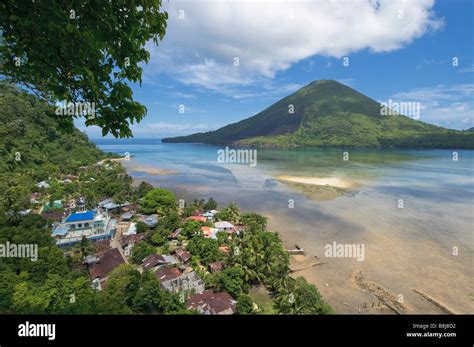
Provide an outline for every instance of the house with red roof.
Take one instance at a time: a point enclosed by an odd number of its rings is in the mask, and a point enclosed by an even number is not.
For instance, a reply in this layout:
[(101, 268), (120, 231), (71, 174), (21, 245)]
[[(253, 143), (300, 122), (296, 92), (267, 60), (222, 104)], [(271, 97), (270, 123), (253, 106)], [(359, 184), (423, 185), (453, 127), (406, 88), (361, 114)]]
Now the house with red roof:
[(215, 315), (227, 315), (234, 314), (237, 301), (230, 296), (227, 292), (221, 292), (215, 293), (211, 290), (206, 290), (201, 293), (196, 294), (189, 297), (187, 301), (187, 308), (191, 310), (195, 310), (202, 314)]
[(182, 248), (176, 248), (174, 251), (174, 253), (177, 257), (182, 263), (187, 263), (191, 258), (191, 254), (187, 251)]
[(142, 268), (145, 270), (152, 270), (167, 265), (173, 265), (178, 263), (178, 260), (174, 257), (170, 255), (164, 255), (152, 254), (142, 260)]
[(191, 216), (185, 219), (187, 220), (191, 220), (204, 223), (205, 222), (207, 221), (207, 218), (203, 216)]
[(116, 268), (120, 265), (126, 263), (120, 252), (116, 247), (107, 251), (100, 256), (96, 259), (95, 263), (89, 266), (89, 273), (92, 281), (94, 285), (97, 290), (101, 290), (105, 283), (109, 274)]

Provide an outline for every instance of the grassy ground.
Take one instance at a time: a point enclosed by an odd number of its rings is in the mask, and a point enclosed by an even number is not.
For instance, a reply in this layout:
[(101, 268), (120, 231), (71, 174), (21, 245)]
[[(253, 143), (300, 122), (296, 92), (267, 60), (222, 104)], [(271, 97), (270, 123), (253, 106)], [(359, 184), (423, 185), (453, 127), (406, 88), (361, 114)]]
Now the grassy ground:
[(253, 301), (253, 302), (257, 304), (260, 309), (260, 313), (265, 314), (277, 314), (273, 307), (273, 301), (271, 297), (271, 293), (263, 286), (255, 286), (250, 289), (249, 294)]

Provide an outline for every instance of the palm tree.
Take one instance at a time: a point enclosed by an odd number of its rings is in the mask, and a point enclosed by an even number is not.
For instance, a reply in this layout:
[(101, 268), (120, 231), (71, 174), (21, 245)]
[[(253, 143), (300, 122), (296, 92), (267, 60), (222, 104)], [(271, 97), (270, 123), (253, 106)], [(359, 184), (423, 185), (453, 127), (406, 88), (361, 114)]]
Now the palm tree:
[(281, 274), (276, 273), (275, 275), (274, 273), (273, 279), (270, 284), (270, 288), (275, 292), (280, 292), (285, 289), (284, 288), (288, 287), (290, 283), (292, 280), (292, 278), (285, 274)]
[(88, 239), (84, 236), (83, 236), (80, 242), (80, 248), (81, 256), (83, 260), (89, 255), (93, 253), (93, 247)]
[(15, 204), (15, 200), (11, 194), (7, 194), (4, 199), (4, 203), (5, 209), (11, 209), (14, 204)]
[(236, 267), (241, 268), (243, 272), (244, 276), (243, 277), (246, 283), (252, 283), (259, 279), (259, 274), (257, 274), (257, 272), (250, 267), (246, 265), (242, 264), (237, 264)]
[(21, 216), (18, 210), (18, 209), (15, 208), (7, 213), (6, 220), (7, 223), (12, 226), (18, 226), (21, 220)]
[(231, 203), (227, 206), (226, 210), (229, 219), (233, 224), (238, 223), (238, 222), (240, 218), (240, 211), (238, 206), (234, 203)]
[(254, 213), (246, 213), (241, 216), (241, 222), (245, 225), (249, 232), (265, 231), (266, 230), (267, 222), (267, 218), (258, 214)]
[(296, 281), (293, 279), (288, 277), (288, 284), (284, 287), (280, 288), (275, 296), (275, 306), (280, 314), (304, 314), (303, 310), (304, 308), (300, 302), (297, 292), (297, 288)]

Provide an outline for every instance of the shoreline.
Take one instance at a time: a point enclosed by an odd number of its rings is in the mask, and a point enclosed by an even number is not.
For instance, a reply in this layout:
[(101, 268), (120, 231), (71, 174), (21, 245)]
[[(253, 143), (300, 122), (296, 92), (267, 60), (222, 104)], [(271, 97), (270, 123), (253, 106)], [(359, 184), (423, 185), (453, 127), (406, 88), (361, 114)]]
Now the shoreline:
[(178, 174), (179, 172), (174, 170), (166, 169), (162, 169), (137, 163), (130, 160), (122, 160), (122, 164), (130, 175), (131, 172), (136, 172), (143, 173), (154, 176), (161, 176)]
[(355, 184), (351, 182), (334, 177), (323, 177), (325, 178), (302, 176), (298, 176), (282, 175), (275, 178), (278, 180), (284, 182), (309, 185), (331, 187), (345, 189), (347, 189), (355, 186)]
[(334, 177), (326, 177), (324, 178), (316, 177), (281, 175), (274, 178), (276, 180), (292, 188), (296, 191), (315, 201), (323, 201), (332, 200), (338, 197), (342, 196), (361, 186), (354, 182), (348, 181)]

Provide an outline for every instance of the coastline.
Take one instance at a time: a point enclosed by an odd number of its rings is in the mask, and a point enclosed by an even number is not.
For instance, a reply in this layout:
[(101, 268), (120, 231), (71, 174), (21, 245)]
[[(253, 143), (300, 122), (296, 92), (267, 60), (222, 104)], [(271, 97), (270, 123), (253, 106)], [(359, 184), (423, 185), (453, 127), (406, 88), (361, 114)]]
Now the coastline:
[(178, 174), (178, 172), (174, 170), (166, 169), (162, 169), (150, 166), (139, 164), (132, 160), (125, 160), (121, 160), (123, 166), (125, 167), (128, 173), (132, 172), (136, 172), (143, 173), (154, 176), (161, 176)]
[(282, 175), (276, 177), (276, 179), (285, 182), (309, 185), (321, 186), (325, 186), (345, 189), (353, 187), (354, 183), (334, 177), (327, 177), (321, 178), (317, 177), (297, 176)]
[(297, 176), (282, 175), (275, 177), (276, 180), (292, 188), (296, 191), (316, 201), (320, 201), (331, 200), (344, 195), (359, 186), (358, 184), (334, 177), (329, 177), (321, 178), (317, 177)]

